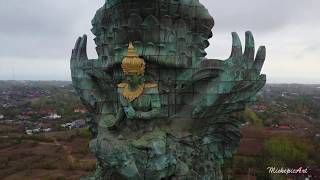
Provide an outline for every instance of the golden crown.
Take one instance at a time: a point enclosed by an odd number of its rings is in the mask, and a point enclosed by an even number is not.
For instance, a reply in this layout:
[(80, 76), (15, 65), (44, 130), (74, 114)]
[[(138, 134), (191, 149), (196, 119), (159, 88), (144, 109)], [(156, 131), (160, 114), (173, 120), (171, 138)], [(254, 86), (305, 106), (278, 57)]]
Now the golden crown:
[(134, 48), (133, 44), (130, 42), (129, 44), (127, 56), (123, 59), (122, 64), (122, 66), (121, 64), (123, 70), (126, 75), (144, 75), (145, 69), (145, 61), (141, 58), (138, 55), (135, 51)]

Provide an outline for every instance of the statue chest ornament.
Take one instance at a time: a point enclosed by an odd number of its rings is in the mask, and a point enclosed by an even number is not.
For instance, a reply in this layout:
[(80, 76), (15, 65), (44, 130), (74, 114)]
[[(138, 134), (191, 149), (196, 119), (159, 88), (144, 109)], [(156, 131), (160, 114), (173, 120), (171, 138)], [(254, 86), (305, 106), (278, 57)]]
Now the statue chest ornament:
[(134, 90), (131, 89), (128, 83), (122, 83), (118, 85), (118, 87), (123, 89), (122, 92), (122, 94), (130, 103), (139, 97), (143, 94), (145, 88), (145, 84), (144, 83), (140, 85)]
[(144, 94), (145, 91), (147, 91), (152, 88), (157, 88), (158, 86), (157, 84), (153, 83), (144, 83), (140, 85), (134, 90), (131, 89), (128, 83), (121, 83), (117, 85), (121, 93), (126, 100), (130, 103), (137, 99)]
[[(145, 70), (145, 63), (144, 59), (140, 58), (138, 54), (135, 51), (133, 44), (130, 41), (129, 45), (127, 55), (123, 60), (121, 66), (125, 76), (137, 76), (141, 78), (144, 76)], [(135, 82), (137, 86), (135, 89), (132, 89), (128, 83), (122, 83), (118, 84), (119, 92), (128, 102), (129, 103), (131, 103), (137, 99), (150, 89), (158, 87), (158, 84), (152, 83), (144, 83), (138, 84), (140, 83)]]

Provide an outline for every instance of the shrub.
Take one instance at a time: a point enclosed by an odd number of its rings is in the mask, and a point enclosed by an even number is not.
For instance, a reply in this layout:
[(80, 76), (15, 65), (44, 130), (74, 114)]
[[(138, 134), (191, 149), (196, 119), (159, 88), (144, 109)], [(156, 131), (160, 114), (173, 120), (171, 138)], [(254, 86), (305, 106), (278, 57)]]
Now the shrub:
[(82, 138), (89, 139), (93, 138), (92, 137), (92, 135), (88, 128), (83, 128), (85, 129), (79, 129), (81, 130), (77, 131), (78, 136)]
[(266, 166), (286, 167), (290, 167), (300, 165), (305, 165), (310, 157), (310, 153), (312, 149), (312, 144), (304, 139), (295, 137), (281, 136), (276, 136), (278, 137), (273, 137), (266, 141), (265, 145), (264, 146), (264, 157), (269, 159), (265, 161)]
[(252, 123), (254, 125), (261, 127), (263, 126), (263, 120), (257, 116), (257, 115), (254, 111), (249, 108), (246, 108), (244, 114), (245, 119)]

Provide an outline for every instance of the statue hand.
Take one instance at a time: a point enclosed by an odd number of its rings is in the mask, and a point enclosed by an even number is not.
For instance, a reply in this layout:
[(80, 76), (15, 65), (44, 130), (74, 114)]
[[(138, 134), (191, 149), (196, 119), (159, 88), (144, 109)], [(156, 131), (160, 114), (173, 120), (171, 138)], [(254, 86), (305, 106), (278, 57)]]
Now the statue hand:
[[(239, 37), (237, 33), (233, 32), (232, 35), (233, 42), (231, 56), (226, 60), (225, 60), (222, 68), (222, 72), (219, 74), (219, 78), (212, 83), (212, 92), (216, 92), (219, 94), (227, 94), (241, 91), (247, 88), (255, 87), (257, 91), (262, 88), (266, 81), (266, 77), (264, 74), (260, 74), (265, 60), (266, 54), (266, 49), (264, 46), (260, 46), (255, 57), (255, 47), (253, 35), (249, 30), (246, 33), (245, 51), (242, 53), (242, 45)], [(260, 86), (256, 86), (257, 83)], [(251, 91), (255, 91), (253, 88)]]
[(136, 112), (133, 108), (132, 106), (128, 106), (130, 107), (125, 107), (124, 110), (126, 115), (128, 119), (132, 119), (136, 117)]
[(224, 63), (224, 72), (221, 74), (220, 81), (229, 83), (229, 86), (224, 87), (230, 87), (225, 89), (226, 91), (221, 93), (234, 93), (233, 98), (229, 99), (229, 101), (238, 102), (254, 97), (257, 92), (265, 85), (266, 79), (266, 75), (260, 74), (266, 57), (266, 49), (264, 46), (260, 46), (255, 56), (255, 44), (253, 36), (251, 32), (247, 30), (246, 34), (245, 49), (244, 54), (242, 51), (242, 47), (241, 42), (237, 33), (232, 33), (233, 39), (233, 45), (231, 55)]
[(93, 109), (96, 102), (96, 95), (93, 90), (96, 89), (96, 84), (92, 79), (92, 78), (85, 69), (86, 69), (90, 61), (88, 59), (86, 49), (87, 42), (87, 38), (85, 34), (83, 37), (79, 37), (72, 52), (72, 54), (70, 62), (71, 72), (73, 85), (76, 91), (80, 96), (83, 102), (87, 107), (88, 108)]
[(244, 54), (242, 51), (242, 45), (239, 37), (237, 33), (233, 32), (232, 35), (233, 40), (232, 51), (230, 57), (226, 60), (224, 62), (223, 72), (220, 77), (220, 81), (255, 81), (266, 75), (260, 75), (265, 59), (266, 55), (266, 49), (264, 46), (260, 46), (255, 57), (255, 45), (253, 36), (251, 32), (247, 30), (246, 35), (246, 42)]
[[(86, 35), (82, 35), (84, 36), (78, 38), (75, 45), (74, 50), (73, 48), (70, 62), (71, 74), (73, 79), (78, 80), (83, 79), (86, 77), (87, 73), (84, 72), (86, 67), (85, 68), (86, 63), (89, 63), (86, 50), (87, 42), (87, 37)], [(77, 84), (79, 82), (73, 82)]]
[(79, 37), (72, 52), (70, 63), (71, 72), (73, 87), (74, 87), (77, 94), (79, 95), (82, 102), (88, 110), (90, 114), (87, 114), (87, 123), (89, 126), (90, 130), (93, 134), (97, 134), (97, 123), (92, 112), (94, 112), (98, 100), (97, 95), (93, 90), (96, 89), (96, 84), (92, 79), (92, 78), (86, 71), (89, 62), (86, 51), (87, 39), (86, 35), (82, 36), (84, 37)]
[[(266, 50), (264, 46), (261, 46), (257, 52), (255, 57), (255, 48), (254, 39), (251, 32), (247, 31), (246, 34), (246, 44), (244, 54), (242, 51), (242, 45), (239, 37), (237, 33), (232, 33), (233, 42), (231, 56), (223, 62), (218, 78), (213, 79), (207, 83), (208, 87), (206, 90), (207, 94), (195, 103), (196, 105), (193, 111), (193, 117), (207, 117), (213, 114), (216, 116), (219, 114), (227, 114), (231, 111), (236, 111), (243, 108), (242, 102), (250, 101), (255, 95), (264, 85), (266, 81), (266, 76), (260, 73), (266, 57)], [(218, 108), (221, 104), (232, 106), (227, 108)], [(213, 111), (212, 107), (216, 107), (217, 111)]]

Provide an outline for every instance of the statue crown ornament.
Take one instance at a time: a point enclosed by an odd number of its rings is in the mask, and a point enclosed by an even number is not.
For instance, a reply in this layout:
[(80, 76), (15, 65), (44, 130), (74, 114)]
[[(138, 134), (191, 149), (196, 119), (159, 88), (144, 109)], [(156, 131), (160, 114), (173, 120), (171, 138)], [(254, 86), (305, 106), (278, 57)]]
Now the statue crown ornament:
[(145, 63), (144, 59), (140, 58), (138, 54), (135, 51), (133, 44), (130, 41), (128, 49), (127, 56), (123, 59), (122, 64), (121, 66), (125, 75), (144, 75), (145, 71)]

